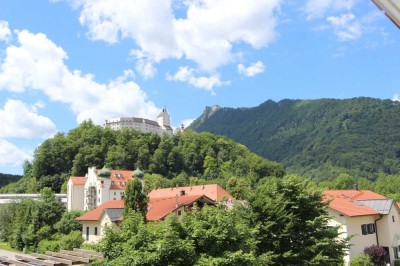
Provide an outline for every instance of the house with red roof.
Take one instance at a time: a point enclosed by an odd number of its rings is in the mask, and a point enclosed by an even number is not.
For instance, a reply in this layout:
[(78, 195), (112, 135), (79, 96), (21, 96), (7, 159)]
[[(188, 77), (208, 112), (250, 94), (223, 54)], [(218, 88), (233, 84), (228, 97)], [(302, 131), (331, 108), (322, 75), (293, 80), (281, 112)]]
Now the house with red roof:
[(73, 210), (92, 210), (104, 203), (111, 200), (121, 200), (123, 197), (126, 185), (133, 177), (138, 177), (142, 182), (143, 172), (138, 169), (134, 171), (130, 170), (113, 170), (105, 167), (102, 169), (96, 169), (96, 167), (88, 167), (88, 173), (83, 177), (71, 176), (67, 184), (67, 207), (68, 211)]
[(350, 248), (345, 258), (345, 263), (348, 265), (353, 258), (363, 252), (364, 248), (370, 246), (375, 245), (383, 247), (387, 252), (387, 258), (393, 265), (394, 261), (400, 257), (400, 209), (397, 203), (389, 199), (384, 196), (368, 190), (327, 190), (323, 192), (324, 200), (329, 202), (329, 206), (328, 211), (331, 218), (329, 226), (339, 226), (340, 237), (345, 238), (350, 236)]
[(122, 221), (122, 217), (124, 209), (124, 200), (112, 200), (102, 204), (98, 207), (93, 210), (86, 213), (76, 219), (77, 221), (81, 221), (83, 225), (82, 230), (82, 236), (86, 242), (97, 243), (104, 234), (104, 228), (107, 226), (113, 228), (113, 229), (118, 228), (119, 223)]
[[(155, 221), (164, 220), (170, 214), (174, 214), (178, 217), (185, 212), (191, 212), (193, 205), (196, 204), (201, 208), (205, 205), (214, 205), (220, 201), (224, 201), (228, 203), (232, 203), (233, 197), (219, 185), (214, 184), (210, 185), (206, 185), (183, 187), (179, 187), (159, 189), (155, 189), (148, 194), (149, 199), (146, 217), (147, 221)], [(112, 200), (104, 203), (92, 210), (77, 218), (78, 221), (82, 221), (83, 225), (82, 236), (88, 242), (97, 242), (104, 234), (104, 226), (110, 226), (116, 229), (122, 220), (124, 208), (123, 200)]]

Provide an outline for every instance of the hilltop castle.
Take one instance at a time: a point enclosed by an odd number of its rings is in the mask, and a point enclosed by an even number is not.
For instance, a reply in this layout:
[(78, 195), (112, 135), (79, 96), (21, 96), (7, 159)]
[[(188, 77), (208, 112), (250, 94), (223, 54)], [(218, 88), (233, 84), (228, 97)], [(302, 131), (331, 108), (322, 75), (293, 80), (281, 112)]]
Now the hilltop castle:
[(166, 109), (164, 108), (157, 117), (157, 121), (142, 118), (132, 117), (126, 117), (114, 118), (106, 120), (105, 126), (115, 130), (119, 130), (123, 128), (130, 128), (138, 130), (145, 133), (155, 133), (161, 136), (165, 133), (170, 136), (174, 135), (173, 134), (173, 130), (170, 124), (170, 116)]

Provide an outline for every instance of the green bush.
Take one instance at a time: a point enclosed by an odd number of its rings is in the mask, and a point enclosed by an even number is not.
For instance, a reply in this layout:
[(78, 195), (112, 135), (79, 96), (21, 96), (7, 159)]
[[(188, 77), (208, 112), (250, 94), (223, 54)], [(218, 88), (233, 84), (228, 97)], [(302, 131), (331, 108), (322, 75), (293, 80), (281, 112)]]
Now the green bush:
[(47, 251), (51, 251), (56, 252), (60, 250), (59, 242), (56, 240), (50, 240), (44, 239), (38, 243), (37, 251), (40, 253), (44, 253)]
[(350, 266), (374, 266), (374, 264), (371, 260), (369, 256), (370, 255), (364, 254), (366, 253), (362, 253), (357, 256), (350, 262)]
[(79, 248), (82, 244), (84, 241), (84, 240), (80, 231), (72, 231), (70, 234), (62, 236), (59, 241), (60, 250), (61, 249), (71, 250), (74, 248)]
[(394, 260), (394, 266), (400, 266), (400, 260)]

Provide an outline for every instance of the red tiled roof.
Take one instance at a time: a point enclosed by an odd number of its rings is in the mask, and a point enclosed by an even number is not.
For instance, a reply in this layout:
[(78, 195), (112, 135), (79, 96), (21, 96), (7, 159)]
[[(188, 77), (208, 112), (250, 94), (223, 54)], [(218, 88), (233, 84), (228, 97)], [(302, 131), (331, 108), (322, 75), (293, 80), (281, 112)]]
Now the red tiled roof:
[(153, 199), (156, 198), (165, 198), (174, 197), (177, 195), (181, 196), (181, 191), (184, 191), (184, 195), (204, 195), (214, 201), (218, 201), (225, 197), (228, 199), (233, 199), (232, 195), (231, 195), (225, 190), (217, 184), (212, 184), (210, 185), (204, 185), (185, 187), (178, 187), (170, 188), (156, 189), (151, 191), (148, 196)]
[[(145, 218), (150, 221), (155, 221), (160, 220), (180, 207), (190, 205), (197, 201), (201, 200), (205, 200), (207, 202), (215, 202), (207, 197), (203, 195), (187, 195), (183, 196), (163, 198), (154, 198), (150, 200), (148, 205), (149, 209)], [(178, 200), (178, 205), (177, 203)]]
[[(131, 179), (132, 181), (132, 175), (134, 171), (130, 170), (111, 170), (111, 174), (110, 178), (112, 182), (113, 180), (112, 186), (111, 184), (110, 189), (115, 190), (125, 190), (126, 185)], [(101, 169), (97, 169), (96, 172), (97, 175), (98, 173)]]
[(361, 200), (368, 200), (387, 199), (384, 196), (368, 190), (327, 190), (323, 192), (324, 197), (323, 201), (329, 201), (329, 207), (343, 214), (351, 217), (355, 216), (374, 215), (379, 215), (379, 213), (374, 209), (364, 204)]
[[(110, 179), (112, 182), (110, 189), (115, 190), (125, 190), (126, 185), (131, 179), (132, 181), (132, 176), (134, 171), (130, 170), (110, 170), (111, 174)], [(74, 185), (83, 185), (87, 182), (87, 177), (81, 177), (73, 176), (72, 175), (71, 180)], [(98, 172), (102, 169), (96, 169), (96, 174), (98, 174)]]
[(323, 194), (329, 196), (330, 198), (345, 197), (358, 200), (377, 199), (386, 199), (386, 197), (384, 196), (369, 190), (327, 190), (323, 192)]
[(109, 201), (102, 204), (95, 209), (86, 213), (83, 215), (77, 218), (76, 219), (76, 220), (81, 221), (98, 221), (101, 217), (102, 214), (105, 209), (119, 209), (124, 208), (124, 201), (122, 200), (111, 200), (113, 201)]
[[(187, 206), (192, 204), (197, 201), (202, 200), (210, 203), (214, 202), (211, 199), (203, 195), (195, 195), (191, 196), (182, 196), (178, 197), (178, 206), (176, 197), (150, 199), (149, 203), (148, 205), (149, 209), (145, 218), (150, 221), (155, 221), (159, 220), (163, 218), (174, 211), (178, 208), (182, 206)], [(124, 200), (113, 200), (105, 203), (101, 205), (95, 209), (75, 219), (81, 221), (100, 221), (101, 216), (105, 209), (124, 209)], [(121, 216), (118, 220), (122, 220)]]
[(73, 176), (71, 178), (72, 184), (77, 185), (85, 185), (86, 181), (87, 181), (87, 177), (83, 177)]

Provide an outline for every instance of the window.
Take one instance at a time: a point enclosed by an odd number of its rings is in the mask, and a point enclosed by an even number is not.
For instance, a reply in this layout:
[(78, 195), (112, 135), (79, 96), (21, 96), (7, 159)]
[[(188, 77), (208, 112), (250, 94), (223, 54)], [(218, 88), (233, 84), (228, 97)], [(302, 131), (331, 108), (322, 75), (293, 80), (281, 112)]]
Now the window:
[(89, 238), (89, 227), (86, 227), (86, 239), (88, 242)]
[(376, 230), (375, 229), (375, 225), (374, 223), (370, 223), (368, 224), (362, 224), (361, 227), (362, 235), (374, 234)]
[(94, 235), (96, 235), (97, 237), (98, 233), (98, 228), (96, 227), (94, 227)]
[(400, 258), (399, 254), (400, 256), (400, 246), (395, 246), (397, 247), (393, 247), (394, 254), (394, 258), (397, 259), (399, 259)]
[(180, 192), (180, 196), (184, 196), (185, 194), (185, 190), (181, 190)]
[(114, 190), (114, 195), (115, 197), (116, 193)]
[(375, 224), (373, 223), (369, 223), (371, 224), (368, 224), (367, 228), (368, 234), (374, 234), (375, 232)]
[(395, 218), (393, 214), (392, 217), (392, 221), (395, 222)]

